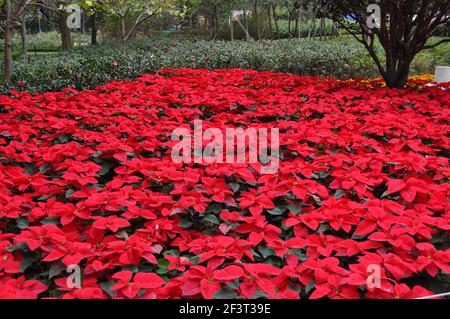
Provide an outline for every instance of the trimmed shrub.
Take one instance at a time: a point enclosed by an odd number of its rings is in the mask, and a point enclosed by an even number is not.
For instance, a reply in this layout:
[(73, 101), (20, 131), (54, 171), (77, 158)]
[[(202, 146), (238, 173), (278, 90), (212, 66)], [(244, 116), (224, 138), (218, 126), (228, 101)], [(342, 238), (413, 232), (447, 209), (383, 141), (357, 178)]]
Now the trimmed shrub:
[(3, 88), (3, 93), (10, 89), (26, 90), (31, 92), (56, 91), (66, 87), (73, 87), (77, 89), (88, 89), (113, 80), (125, 80), (132, 79), (144, 73), (151, 73), (165, 67), (179, 67), (212, 69), (231, 68), (240, 68), (260, 70), (271, 70), (304, 75), (343, 78), (376, 76), (376, 70), (366, 56), (364, 50), (357, 45), (339, 44), (328, 42), (300, 40), (286, 40), (253, 42), (237, 41), (233, 42), (217, 41), (178, 41), (165, 39), (161, 40), (137, 40), (125, 45), (113, 43), (92, 47), (80, 47), (67, 52), (33, 58), (33, 63), (25, 64), (16, 60), (12, 87)]

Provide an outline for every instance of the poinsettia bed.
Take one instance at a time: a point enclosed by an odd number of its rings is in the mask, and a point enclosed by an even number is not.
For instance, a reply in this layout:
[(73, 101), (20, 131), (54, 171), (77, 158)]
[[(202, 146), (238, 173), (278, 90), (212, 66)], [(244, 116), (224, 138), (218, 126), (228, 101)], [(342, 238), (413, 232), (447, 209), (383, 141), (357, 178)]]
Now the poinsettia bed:
[[(256, 298), (414, 298), (449, 291), (450, 255), (449, 169), (450, 91), (442, 87), (426, 87), (424, 81), (413, 81), (406, 90), (388, 90), (376, 82), (334, 80), (238, 69), (213, 71), (184, 69), (166, 69), (130, 82), (113, 82), (89, 91), (65, 90), (61, 92), (31, 95), (14, 91), (10, 96), (0, 96), (0, 298), (210, 298), (233, 297)], [(260, 175), (257, 164), (176, 164), (171, 157), (171, 131), (200, 119), (210, 127), (277, 127), (280, 132), (281, 163), (277, 174)], [(81, 287), (71, 287), (67, 268), (78, 266), (82, 276)], [(371, 267), (379, 270), (379, 283), (374, 287), (367, 284)]]

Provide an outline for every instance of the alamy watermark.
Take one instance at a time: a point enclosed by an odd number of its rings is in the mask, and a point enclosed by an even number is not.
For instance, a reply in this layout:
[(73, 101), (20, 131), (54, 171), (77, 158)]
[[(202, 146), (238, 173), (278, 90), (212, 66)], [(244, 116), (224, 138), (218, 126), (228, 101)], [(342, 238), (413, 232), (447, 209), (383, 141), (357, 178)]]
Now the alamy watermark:
[(81, 269), (78, 265), (72, 264), (74, 265), (69, 265), (66, 270), (66, 272), (70, 274), (67, 278), (66, 281), (66, 286), (71, 289), (81, 289), (82, 285), (82, 274)]
[(368, 15), (366, 23), (369, 30), (378, 29), (382, 28), (381, 27), (381, 8), (379, 4), (380, 0), (378, 0), (376, 4), (372, 4), (368, 5), (367, 9), (367, 13)]
[(376, 264), (370, 264), (369, 266), (368, 264), (366, 271), (369, 275), (368, 276), (366, 282), (367, 287), (371, 289), (377, 288), (381, 288), (381, 269), (380, 265)]
[(178, 141), (173, 147), (171, 152), (172, 160), (176, 163), (191, 163), (204, 164), (223, 163), (236, 164), (245, 163), (254, 164), (261, 163), (260, 174), (277, 174), (280, 159), (279, 132), (278, 128), (251, 128), (243, 129), (242, 127), (221, 129), (217, 128), (208, 128), (203, 131), (203, 124), (201, 120), (195, 120), (193, 127), (193, 131), (187, 128), (178, 128), (173, 131), (172, 136), (172, 141)]
[(81, 9), (79, 5), (75, 4), (71, 4), (67, 6), (66, 5), (65, 10), (68, 14), (67, 19), (67, 24), (68, 28), (73, 29), (80, 29), (81, 27)]

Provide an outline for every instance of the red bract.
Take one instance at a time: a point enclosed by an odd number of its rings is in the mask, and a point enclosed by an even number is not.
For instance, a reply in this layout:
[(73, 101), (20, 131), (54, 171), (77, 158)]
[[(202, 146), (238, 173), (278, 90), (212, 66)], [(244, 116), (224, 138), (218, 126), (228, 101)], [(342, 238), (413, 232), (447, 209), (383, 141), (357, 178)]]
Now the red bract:
[(40, 282), (36, 280), (27, 280), (22, 276), (17, 279), (9, 278), (5, 278), (2, 280), (0, 280), (0, 299), (35, 299), (42, 293), (47, 290), (47, 286)]
[(168, 260), (170, 263), (168, 267), (168, 270), (174, 270), (185, 271), (185, 269), (189, 266), (191, 266), (191, 263), (188, 258), (170, 255), (169, 256), (168, 254), (163, 257)]
[(126, 297), (129, 298), (134, 298), (141, 289), (154, 290), (164, 285), (164, 280), (156, 274), (152, 273), (141, 273), (141, 272), (134, 274), (134, 279), (132, 271), (120, 271), (112, 276), (113, 279), (117, 280), (116, 284), (111, 287), (111, 291), (118, 291)]
[[(14, 92), (9, 96), (0, 96), (0, 298), (224, 298), (415, 298), (445, 291), (445, 277), (449, 274), (450, 189), (449, 146), (450, 126), (449, 89), (435, 87), (412, 88), (425, 84), (419, 81), (404, 90), (392, 90), (359, 80), (345, 81), (239, 69), (221, 70), (165, 69), (129, 82), (113, 82), (89, 91), (66, 90), (33, 95)], [(280, 153), (279, 169), (273, 174), (261, 175), (261, 163), (175, 163), (170, 154), (177, 142), (170, 139), (175, 129), (191, 129), (199, 119), (204, 127), (225, 131), (230, 128), (279, 129)], [(69, 270), (76, 265), (82, 275), (81, 287), (68, 287)], [(379, 271), (380, 280), (378, 288), (367, 285), (373, 270)]]
[(130, 224), (126, 219), (120, 218), (116, 216), (110, 216), (106, 217), (94, 217), (96, 221), (93, 223), (93, 227), (97, 229), (103, 230), (108, 229), (112, 231), (112, 232), (116, 232), (121, 228), (127, 227), (131, 225)]

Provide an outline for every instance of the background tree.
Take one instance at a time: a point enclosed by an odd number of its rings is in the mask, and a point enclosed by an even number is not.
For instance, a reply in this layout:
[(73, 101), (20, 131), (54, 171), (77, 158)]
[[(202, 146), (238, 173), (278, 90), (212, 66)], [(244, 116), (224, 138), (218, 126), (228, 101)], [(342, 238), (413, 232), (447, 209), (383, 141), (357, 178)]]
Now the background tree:
[[(373, 8), (374, 0), (364, 0), (360, 1), (350, 0), (320, 0), (321, 13), (335, 21), (357, 39), (366, 48), (388, 86), (392, 88), (403, 88), (407, 81), (413, 59), (422, 50), (433, 48), (445, 42), (450, 41), (450, 39), (444, 39), (432, 44), (427, 44), (433, 33), (440, 25), (449, 24), (450, 18), (450, 0), (379, 0), (380, 16), (377, 21), (376, 12), (367, 10)], [(376, 40), (380, 43), (384, 52), (380, 55), (376, 49)], [(350, 23), (347, 19), (351, 15), (355, 23)], [(371, 28), (372, 24), (376, 26)]]
[(95, 45), (98, 43), (97, 38), (98, 32), (97, 19), (98, 15), (107, 10), (107, 6), (105, 0), (80, 0), (79, 3), (88, 16), (90, 21), (91, 33), (91, 45)]
[(22, 55), (24, 63), (28, 63), (28, 41), (26, 25), (26, 8), (25, 8), (20, 16), (20, 31), (21, 37), (22, 51)]
[[(174, 2), (169, 0), (105, 0), (106, 2), (108, 12), (113, 15), (118, 17), (121, 38), (123, 42), (127, 42), (128, 40), (139, 25), (150, 18), (163, 12), (172, 12), (175, 14), (175, 9)], [(132, 14), (136, 16), (131, 26), (127, 29), (126, 21), (126, 17)]]
[(14, 25), (22, 15), (24, 11), (30, 2), (30, 0), (2, 0), (0, 3), (2, 6), (4, 12), (5, 20), (3, 30), (4, 28), (4, 55), (3, 72), (4, 80), (5, 84), (10, 84), (12, 76), (13, 58), (13, 45)]
[(29, 5), (35, 5), (41, 8), (42, 12), (49, 12), (56, 16), (58, 23), (58, 27), (61, 37), (61, 44), (62, 50), (70, 50), (73, 46), (73, 41), (71, 31), (67, 24), (68, 15), (67, 8), (70, 4), (77, 3), (70, 0), (37, 0), (35, 1), (31, 1)]
[(68, 0), (60, 0), (55, 4), (57, 5), (58, 23), (59, 28), (61, 36), (62, 44), (62, 49), (64, 50), (68, 50), (72, 48), (73, 46), (73, 41), (71, 31), (67, 23), (68, 15), (67, 10), (67, 6), (72, 2)]

